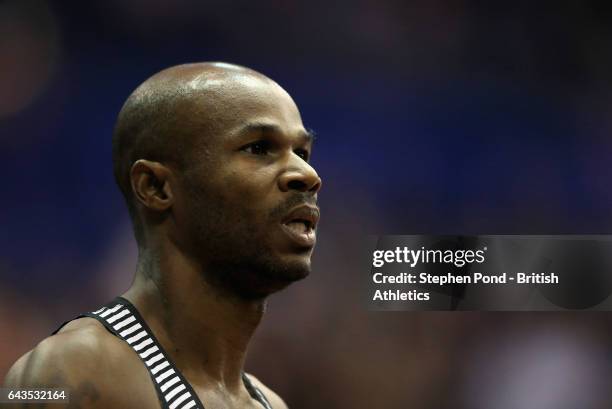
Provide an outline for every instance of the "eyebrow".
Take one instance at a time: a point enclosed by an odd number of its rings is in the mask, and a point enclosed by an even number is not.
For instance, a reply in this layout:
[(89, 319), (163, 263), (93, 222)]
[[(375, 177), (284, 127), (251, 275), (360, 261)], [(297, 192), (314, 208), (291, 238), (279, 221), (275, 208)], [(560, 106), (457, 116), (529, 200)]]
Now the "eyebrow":
[[(270, 123), (258, 122), (252, 122), (254, 123), (249, 123), (242, 127), (238, 133), (238, 135), (243, 135), (255, 133), (265, 134), (274, 133), (282, 133), (282, 129), (278, 125)], [(298, 131), (299, 137), (307, 143), (311, 143), (315, 141), (316, 136), (315, 132), (311, 128), (306, 128), (303, 130)]]

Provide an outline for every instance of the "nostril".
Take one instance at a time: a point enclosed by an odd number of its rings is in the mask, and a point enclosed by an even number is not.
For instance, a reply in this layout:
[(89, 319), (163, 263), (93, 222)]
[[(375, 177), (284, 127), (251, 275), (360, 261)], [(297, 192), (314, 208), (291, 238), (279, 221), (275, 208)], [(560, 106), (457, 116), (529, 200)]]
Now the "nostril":
[(322, 184), (320, 178), (319, 181), (313, 185), (310, 189), (311, 192), (318, 192), (320, 189)]
[(297, 190), (304, 191), (307, 189), (307, 185), (302, 181), (298, 180), (292, 180), (288, 182), (288, 188), (292, 190)]

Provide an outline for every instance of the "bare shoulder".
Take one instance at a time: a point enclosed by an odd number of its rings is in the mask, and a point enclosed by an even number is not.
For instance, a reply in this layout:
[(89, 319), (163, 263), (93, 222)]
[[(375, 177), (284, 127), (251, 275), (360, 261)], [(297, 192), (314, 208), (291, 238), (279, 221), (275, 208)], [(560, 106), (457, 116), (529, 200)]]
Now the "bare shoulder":
[(102, 332), (103, 328), (98, 328), (88, 319), (81, 319), (69, 324), (58, 333), (43, 340), (33, 349), (20, 358), (9, 371), (4, 383), (11, 386), (60, 386), (61, 382), (66, 382), (74, 375), (79, 375), (86, 370), (97, 366), (97, 361), (100, 356), (101, 349), (108, 349), (106, 343), (110, 343), (108, 337)]
[(271, 405), (273, 409), (288, 409), (286, 404), (279, 395), (278, 395), (261, 382), (260, 380), (253, 375), (249, 373), (246, 374), (252, 382), (254, 386), (260, 389), (267, 399)]
[[(133, 380), (142, 378), (133, 376), (140, 368), (139, 359), (125, 343), (108, 332), (102, 325), (92, 318), (81, 318), (68, 324), (58, 333), (43, 340), (32, 350), (20, 358), (9, 371), (4, 382), (4, 387), (21, 388), (60, 388), (68, 390), (70, 399), (70, 407), (84, 408), (132, 407), (132, 396), (122, 396), (126, 390), (125, 384), (141, 389), (146, 385), (139, 385)], [(142, 392), (148, 396), (152, 392), (156, 400), (155, 390), (150, 384), (150, 390)]]

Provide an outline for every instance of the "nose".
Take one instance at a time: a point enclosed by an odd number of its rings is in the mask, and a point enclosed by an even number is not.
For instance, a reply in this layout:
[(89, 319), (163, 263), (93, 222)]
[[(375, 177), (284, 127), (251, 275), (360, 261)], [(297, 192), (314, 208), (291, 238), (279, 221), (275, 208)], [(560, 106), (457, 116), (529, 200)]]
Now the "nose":
[(298, 157), (283, 173), (279, 178), (279, 187), (281, 191), (286, 192), (293, 190), (304, 192), (316, 193), (321, 189), (322, 181), (313, 167), (302, 159)]

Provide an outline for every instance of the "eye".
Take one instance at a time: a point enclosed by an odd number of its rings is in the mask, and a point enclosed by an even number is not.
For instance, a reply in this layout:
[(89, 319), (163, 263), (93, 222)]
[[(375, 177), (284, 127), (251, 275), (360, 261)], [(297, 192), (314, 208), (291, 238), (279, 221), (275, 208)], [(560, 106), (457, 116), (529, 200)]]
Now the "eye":
[(309, 152), (305, 149), (297, 149), (293, 152), (295, 153), (303, 159), (303, 160), (307, 162), (309, 158)]
[(269, 152), (270, 148), (270, 143), (266, 141), (258, 141), (247, 145), (242, 148), (243, 151), (256, 155), (265, 155)]

